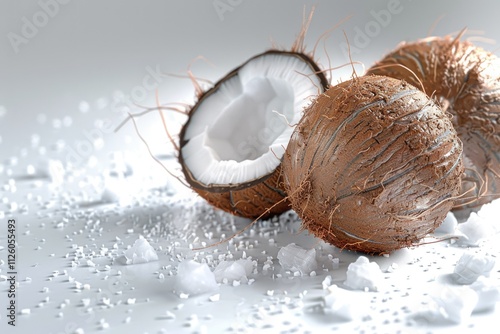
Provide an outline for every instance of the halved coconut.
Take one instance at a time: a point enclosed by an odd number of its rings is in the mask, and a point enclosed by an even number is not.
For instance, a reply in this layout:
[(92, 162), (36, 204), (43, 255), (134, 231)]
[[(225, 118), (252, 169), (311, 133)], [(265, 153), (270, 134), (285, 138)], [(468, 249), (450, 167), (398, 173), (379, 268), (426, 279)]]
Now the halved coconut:
[(324, 91), (328, 84), (326, 78), (312, 59), (302, 53), (272, 50), (255, 56), (232, 71), (201, 96), (199, 100), (190, 111), (188, 120), (181, 131), (179, 159), (186, 179), (190, 186), (201, 196), (216, 207), (237, 215), (250, 218), (264, 217), (283, 212), (290, 208), (283, 187), (281, 164), (284, 153), (294, 129), (311, 99)]

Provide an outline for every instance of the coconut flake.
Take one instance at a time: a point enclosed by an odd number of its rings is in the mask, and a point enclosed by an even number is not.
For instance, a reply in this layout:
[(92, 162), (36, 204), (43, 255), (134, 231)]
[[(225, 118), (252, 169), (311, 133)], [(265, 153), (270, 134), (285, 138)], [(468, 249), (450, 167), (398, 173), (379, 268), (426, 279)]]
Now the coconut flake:
[(316, 259), (316, 250), (314, 249), (307, 250), (301, 247), (296, 245), (294, 242), (290, 244), (281, 248), (278, 253), (277, 257), (281, 266), (285, 270), (290, 270), (294, 272), (300, 272), (301, 275), (308, 275), (317, 268), (318, 265)]
[(377, 291), (381, 288), (383, 280), (383, 275), (381, 270), (378, 264), (374, 262), (370, 262), (368, 258), (364, 256), (360, 256), (356, 261), (348, 266), (347, 274), (347, 278), (344, 283), (347, 286), (353, 289), (358, 290), (363, 290), (367, 289), (373, 291)]
[(432, 289), (430, 296), (434, 303), (435, 319), (443, 318), (457, 324), (462, 323), (469, 319), (476, 306), (479, 299), (478, 295), (472, 288), (465, 286), (455, 287), (444, 285), (440, 285)]
[(179, 264), (174, 289), (178, 294), (197, 295), (212, 291), (218, 289), (218, 285), (214, 275), (206, 263), (199, 263), (193, 260), (184, 260)]
[(224, 279), (231, 282), (239, 281), (243, 283), (248, 283), (248, 275), (252, 274), (253, 266), (253, 262), (249, 259), (241, 259), (236, 261), (221, 261), (214, 271), (215, 278), (218, 283), (221, 283)]
[(500, 301), (500, 287), (492, 282), (492, 280), (487, 278), (481, 275), (474, 283), (469, 286), (476, 292), (478, 296), (478, 300), (474, 308), (474, 312), (480, 312), (490, 310), (494, 308), (496, 304)]
[(154, 249), (144, 237), (140, 236), (134, 243), (132, 247), (125, 251), (124, 255), (118, 259), (128, 265), (132, 264), (136, 264), (145, 263), (158, 260), (158, 255)]
[(453, 276), (456, 282), (460, 284), (471, 284), (477, 280), (481, 276), (489, 276), (490, 272), (491, 272), (495, 265), (495, 260), (493, 257), (484, 255), (469, 253), (464, 253), (459, 260), (456, 265)]
[(480, 242), (495, 234), (495, 229), (491, 221), (483, 218), (473, 211), (466, 222), (458, 225), (457, 229), (461, 234), (459, 237), (459, 244), (469, 246), (479, 246)]
[(333, 314), (347, 320), (361, 320), (369, 315), (369, 302), (365, 294), (347, 290), (340, 288), (336, 285), (333, 285), (328, 288), (329, 293), (323, 298), (323, 311), (327, 314)]

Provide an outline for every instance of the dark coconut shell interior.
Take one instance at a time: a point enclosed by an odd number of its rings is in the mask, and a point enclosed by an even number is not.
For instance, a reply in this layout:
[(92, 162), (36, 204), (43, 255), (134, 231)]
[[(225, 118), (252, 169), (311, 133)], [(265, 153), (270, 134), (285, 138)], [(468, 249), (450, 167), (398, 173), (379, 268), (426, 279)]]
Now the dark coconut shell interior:
[(195, 114), (204, 100), (216, 92), (225, 81), (237, 75), (240, 69), (253, 59), (271, 54), (298, 57), (307, 64), (316, 75), (321, 85), (319, 88), (322, 93), (328, 86), (328, 82), (325, 76), (313, 59), (304, 53), (287, 51), (270, 50), (253, 57), (237, 68), (233, 70), (220, 80), (211, 88), (201, 95), (195, 105), (191, 108), (187, 122), (184, 125), (180, 133), (180, 145), (179, 160), (186, 180), (192, 189), (214, 206), (235, 215), (254, 219), (257, 218), (266, 218), (281, 213), (290, 209), (290, 204), (284, 191), (283, 178), (281, 164), (271, 173), (263, 176), (259, 178), (236, 184), (202, 184), (194, 177), (189, 169), (185, 164), (182, 152), (182, 147), (188, 142), (185, 138), (185, 134), (191, 122), (191, 116)]
[(367, 76), (353, 79), (330, 88), (311, 105), (295, 129), (284, 157), (283, 166), (285, 186), (293, 208), (303, 220), (303, 226), (318, 237), (342, 249), (379, 254), (415, 244), (442, 223), (460, 189), (460, 180), (463, 173), (462, 156), (462, 145), (448, 115), (425, 94), (413, 86), (396, 79), (378, 76)]
[(466, 167), (462, 189), (463, 197), (456, 202), (455, 214), (463, 215), (500, 196), (500, 59), (491, 53), (466, 41), (460, 41), (451, 37), (436, 38), (438, 37), (401, 45), (368, 70), (368, 74), (384, 75), (404, 80), (420, 88), (422, 84), (427, 94), (436, 96), (453, 116), (454, 127), (463, 143)]

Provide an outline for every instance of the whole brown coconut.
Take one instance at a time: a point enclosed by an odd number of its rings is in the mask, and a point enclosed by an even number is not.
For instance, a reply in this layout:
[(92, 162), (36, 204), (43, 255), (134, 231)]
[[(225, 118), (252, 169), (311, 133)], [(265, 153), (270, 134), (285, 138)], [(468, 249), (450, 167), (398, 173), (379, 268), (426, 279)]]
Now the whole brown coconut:
[(460, 189), (460, 180), (463, 172), (462, 157), (462, 145), (448, 115), (426, 95), (411, 85), (396, 79), (379, 76), (367, 76), (349, 80), (329, 89), (310, 106), (295, 129), (284, 157), (283, 168), (286, 189), (294, 209), (303, 220), (303, 226), (318, 237), (340, 248), (378, 254), (413, 245), (435, 229), (444, 219)]
[(462, 198), (456, 202), (455, 214), (463, 215), (500, 196), (500, 58), (468, 42), (447, 36), (443, 38), (435, 37), (428, 38), (412, 43), (404, 43), (371, 68), (367, 74), (384, 75), (404, 80), (420, 88), (422, 85), (427, 94), (436, 96), (453, 116), (453, 124), (463, 144), (464, 150), (466, 170), (462, 184)]

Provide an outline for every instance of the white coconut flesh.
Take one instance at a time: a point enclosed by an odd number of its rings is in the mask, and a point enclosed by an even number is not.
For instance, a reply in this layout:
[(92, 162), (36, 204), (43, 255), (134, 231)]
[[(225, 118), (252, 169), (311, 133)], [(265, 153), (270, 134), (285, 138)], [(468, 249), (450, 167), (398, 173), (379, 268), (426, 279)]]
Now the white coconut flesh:
[(284, 53), (277, 54), (269, 53), (252, 59), (242, 66), (237, 73), (221, 83), (217, 90), (204, 98), (192, 115), (183, 137), (185, 143), (181, 149), (184, 164), (196, 181), (204, 186), (240, 184), (257, 180), (272, 173), (279, 165), (294, 129), (300, 119), (305, 108), (318, 93), (318, 89), (322, 84), (309, 63), (296, 55)]

